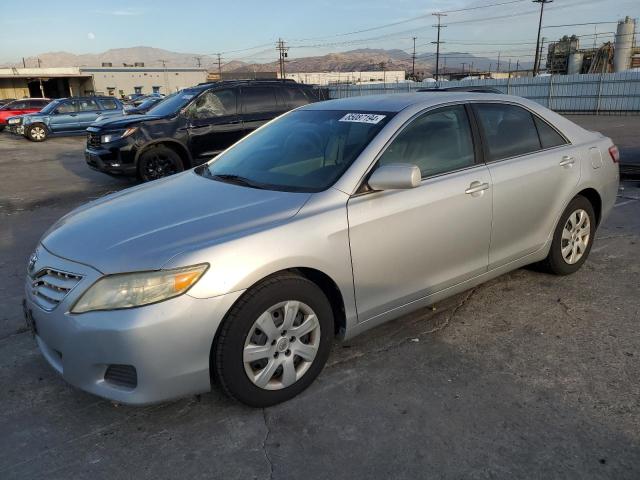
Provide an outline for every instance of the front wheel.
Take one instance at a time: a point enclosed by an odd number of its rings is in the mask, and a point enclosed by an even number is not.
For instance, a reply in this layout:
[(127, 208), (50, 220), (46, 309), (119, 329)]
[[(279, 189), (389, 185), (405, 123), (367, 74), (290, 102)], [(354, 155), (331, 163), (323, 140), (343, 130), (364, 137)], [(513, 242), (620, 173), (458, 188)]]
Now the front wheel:
[(138, 177), (144, 182), (148, 182), (169, 176), (184, 171), (184, 166), (180, 157), (174, 150), (162, 145), (158, 145), (149, 148), (141, 154), (138, 163)]
[(247, 405), (255, 407), (266, 407), (291, 399), (309, 386), (321, 371), (329, 356), (333, 334), (333, 313), (329, 301), (320, 288), (305, 278), (292, 274), (283, 274), (268, 279), (248, 291), (229, 312), (222, 325), (214, 347), (212, 366), (217, 381), (230, 396)]
[(542, 263), (544, 269), (557, 275), (568, 275), (576, 272), (586, 260), (591, 249), (596, 229), (596, 221), (593, 207), (589, 200), (582, 196), (576, 196), (569, 204), (563, 213), (555, 230), (550, 251), (547, 257)]
[(48, 133), (47, 128), (43, 125), (39, 124), (35, 124), (28, 127), (25, 132), (25, 136), (30, 140), (36, 142), (41, 142), (47, 139)]

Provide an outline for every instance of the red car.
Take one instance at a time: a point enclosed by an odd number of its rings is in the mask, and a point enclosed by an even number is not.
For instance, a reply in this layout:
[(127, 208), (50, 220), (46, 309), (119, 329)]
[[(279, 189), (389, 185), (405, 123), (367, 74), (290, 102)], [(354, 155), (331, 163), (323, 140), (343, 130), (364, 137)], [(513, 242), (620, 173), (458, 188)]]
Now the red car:
[(36, 98), (34, 99), (27, 98), (23, 99), (15, 100), (1, 107), (0, 108), (0, 132), (7, 126), (7, 119), (13, 116), (39, 112), (43, 108), (51, 101), (50, 99)]

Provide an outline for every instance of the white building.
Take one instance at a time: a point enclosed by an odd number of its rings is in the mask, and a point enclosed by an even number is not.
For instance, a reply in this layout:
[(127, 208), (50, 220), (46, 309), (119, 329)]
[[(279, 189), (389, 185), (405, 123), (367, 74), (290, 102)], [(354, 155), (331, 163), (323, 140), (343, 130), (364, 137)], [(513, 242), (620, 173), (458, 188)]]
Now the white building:
[(406, 72), (401, 70), (395, 71), (365, 71), (343, 72), (321, 72), (299, 73), (286, 73), (286, 78), (294, 80), (299, 83), (323, 85), (342, 83), (359, 84), (404, 82), (406, 77)]
[(146, 94), (155, 92), (168, 94), (183, 88), (207, 81), (207, 69), (191, 68), (120, 67), (66, 67), (64, 68), (0, 68), (0, 98), (46, 97), (53, 98), (90, 95), (109, 95), (119, 97), (133, 93), (141, 93)]

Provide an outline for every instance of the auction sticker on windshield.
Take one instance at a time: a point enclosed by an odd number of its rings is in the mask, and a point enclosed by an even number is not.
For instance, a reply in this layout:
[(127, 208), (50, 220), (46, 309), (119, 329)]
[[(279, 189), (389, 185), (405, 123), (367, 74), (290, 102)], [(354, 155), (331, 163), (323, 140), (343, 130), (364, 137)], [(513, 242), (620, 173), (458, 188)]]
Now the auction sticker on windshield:
[(348, 113), (338, 121), (345, 122), (353, 122), (373, 124), (378, 124), (381, 120), (385, 118), (385, 115), (374, 114), (360, 113)]

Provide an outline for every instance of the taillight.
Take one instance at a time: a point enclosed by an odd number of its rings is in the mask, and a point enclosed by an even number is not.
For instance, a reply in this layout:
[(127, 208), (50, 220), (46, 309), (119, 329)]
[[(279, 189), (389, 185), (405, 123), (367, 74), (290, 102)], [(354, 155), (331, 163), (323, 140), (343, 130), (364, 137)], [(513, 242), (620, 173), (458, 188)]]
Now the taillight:
[(618, 147), (614, 145), (612, 145), (608, 150), (612, 160), (614, 163), (618, 163), (620, 158)]

